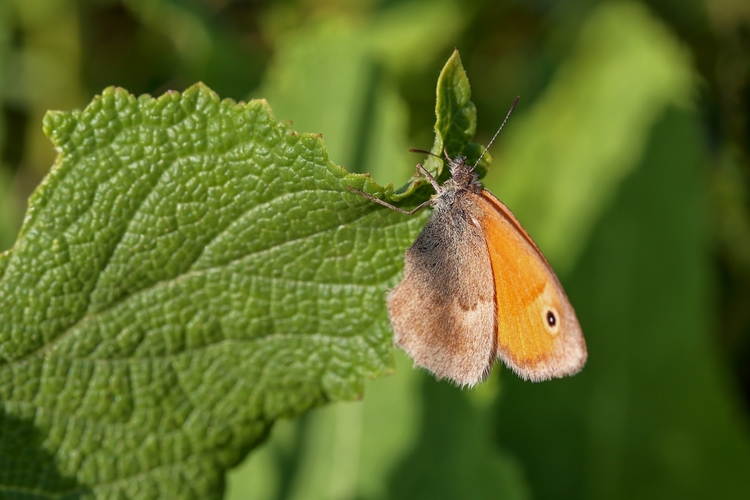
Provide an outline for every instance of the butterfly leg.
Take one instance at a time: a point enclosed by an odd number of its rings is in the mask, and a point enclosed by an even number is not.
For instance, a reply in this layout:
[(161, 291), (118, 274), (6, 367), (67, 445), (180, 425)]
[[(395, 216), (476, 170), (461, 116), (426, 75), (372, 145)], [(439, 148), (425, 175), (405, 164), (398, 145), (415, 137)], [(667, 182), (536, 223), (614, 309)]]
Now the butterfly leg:
[(416, 167), (417, 171), (423, 174), (431, 184), (437, 193), (440, 193), (442, 190), (442, 188), (437, 181), (421, 164), (417, 164)]
[(353, 186), (348, 186), (349, 190), (383, 206), (390, 209), (401, 213), (410, 216), (416, 213), (432, 203), (431, 199), (424, 202), (416, 207), (410, 211), (407, 211), (395, 206), (375, 197), (357, 189), (352, 187)]

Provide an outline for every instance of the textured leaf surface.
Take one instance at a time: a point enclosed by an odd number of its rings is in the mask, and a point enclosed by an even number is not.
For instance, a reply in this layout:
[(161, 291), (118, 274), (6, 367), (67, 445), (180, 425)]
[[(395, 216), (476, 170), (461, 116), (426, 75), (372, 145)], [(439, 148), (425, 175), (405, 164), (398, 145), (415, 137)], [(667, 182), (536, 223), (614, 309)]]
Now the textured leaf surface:
[(420, 220), (393, 216), (345, 189), (354, 179), (330, 162), (319, 136), (299, 134), (274, 120), (265, 100), (236, 105), (199, 84), (183, 93), (137, 98), (120, 89), (108, 89), (82, 112), (47, 114), (43, 128), (59, 151), (58, 162), (31, 198), (29, 211), (15, 247), (0, 259), (0, 396), (4, 413), (0, 435), (0, 485), (5, 492), (33, 492), (43, 497), (91, 492), (99, 498), (130, 497), (217, 498), (222, 495), (224, 470), (237, 462), (264, 437), (274, 419), (298, 413), (329, 400), (357, 398), (364, 380), (391, 371), (390, 342), (383, 298), (400, 269), (402, 251), (419, 228)]
[[(431, 153), (442, 156), (446, 152), (452, 157), (460, 154), (468, 157), (469, 163), (473, 164), (478, 157), (477, 144), (469, 145), (469, 141), (473, 138), (476, 130), (476, 108), (470, 100), (470, 88), (468, 79), (463, 69), (457, 49), (447, 63), (448, 71), (443, 71), (438, 82), (437, 101), (436, 109), (437, 119), (435, 126), (436, 137)], [(448, 171), (437, 170), (440, 180), (446, 179), (450, 176)], [(430, 162), (435, 162), (433, 157)]]
[[(392, 370), (384, 291), (395, 284), (404, 252), (429, 214), (409, 218), (387, 210), (346, 190), (349, 184), (379, 193), (385, 190), (363, 175), (351, 175), (331, 163), (319, 136), (295, 133), (287, 124), (277, 124), (264, 100), (241, 104), (222, 100), (201, 84), (183, 93), (170, 92), (157, 99), (110, 88), (81, 112), (47, 114), (43, 128), (59, 151), (58, 162), (30, 200), (29, 211), (15, 246), (0, 259), (0, 398), (4, 407), (0, 447), (0, 487), (9, 493), (32, 492), (39, 496), (218, 498), (223, 494), (224, 473), (264, 438), (275, 418), (297, 414), (327, 401), (360, 397), (364, 381)], [(448, 71), (464, 73), (459, 61), (448, 64)], [(458, 107), (449, 93), (444, 105)]]

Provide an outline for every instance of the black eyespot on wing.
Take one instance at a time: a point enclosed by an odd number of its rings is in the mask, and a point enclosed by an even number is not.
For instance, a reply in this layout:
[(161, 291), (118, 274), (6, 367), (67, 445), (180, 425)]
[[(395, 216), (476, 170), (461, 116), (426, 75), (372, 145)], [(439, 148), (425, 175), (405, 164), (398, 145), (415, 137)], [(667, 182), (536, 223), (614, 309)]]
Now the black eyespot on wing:
[(549, 327), (555, 327), (557, 323), (557, 319), (553, 311), (547, 311), (546, 317), (547, 323)]

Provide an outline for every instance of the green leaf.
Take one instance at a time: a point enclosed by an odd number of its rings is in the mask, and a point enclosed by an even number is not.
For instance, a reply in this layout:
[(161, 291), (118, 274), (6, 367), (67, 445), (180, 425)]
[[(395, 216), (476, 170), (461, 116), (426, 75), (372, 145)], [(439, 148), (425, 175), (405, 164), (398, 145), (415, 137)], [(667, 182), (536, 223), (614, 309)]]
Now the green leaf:
[[(0, 394), (6, 417), (34, 427), (43, 437), (41, 449), (62, 478), (76, 478), (79, 492), (89, 487), (98, 498), (145, 496), (220, 498), (225, 472), (265, 437), (274, 419), (300, 413), (325, 401), (359, 398), (364, 379), (391, 372), (390, 337), (383, 297), (400, 272), (403, 250), (419, 229), (420, 221), (382, 212), (370, 201), (350, 193), (345, 186), (362, 181), (329, 162), (321, 138), (276, 123), (264, 100), (241, 104), (221, 100), (210, 90), (198, 84), (185, 92), (137, 98), (120, 89), (107, 89), (82, 112), (47, 114), (43, 127), (60, 154), (54, 167), (31, 198), (27, 216), (15, 247), (1, 259), (3, 272), (0, 284)], [(35, 490), (45, 495), (61, 494), (60, 490), (20, 471), (35, 467), (32, 461), (18, 463), (18, 449), (0, 446), (0, 483), (5, 492)]]
[(464, 153), (465, 148), (474, 136), (476, 129), (476, 108), (470, 100), (471, 93), (468, 78), (462, 65), (458, 51), (456, 49), (439, 76), (436, 108), (437, 120), (435, 126), (436, 137), (432, 152), (442, 157), (444, 148), (451, 157)]
[(296, 415), (327, 401), (356, 399), (361, 395), (364, 380), (392, 371), (385, 293), (397, 280), (405, 248), (412, 242), (428, 215), (406, 218), (349, 192), (348, 185), (383, 191), (364, 175), (349, 174), (330, 162), (320, 136), (295, 133), (288, 124), (276, 123), (265, 100), (236, 104), (197, 84), (183, 93), (170, 92), (156, 99), (109, 87), (82, 112), (49, 112), (43, 126), (59, 153), (55, 166), (30, 199), (28, 212), (15, 246), (0, 258), (0, 391), (6, 422), (17, 422), (38, 435), (25, 454), (7, 437), (14, 427), (6, 425), (0, 445), (0, 484), (6, 492), (37, 491), (43, 496), (68, 494), (101, 498), (126, 497), (219, 498), (223, 492), (225, 471), (265, 438), (274, 419)]
[[(437, 90), (435, 136), (431, 151), (432, 155), (427, 157), (422, 164), (441, 183), (450, 177), (450, 172), (444, 167), (444, 151), (452, 157), (459, 155), (466, 156), (469, 163), (475, 163), (485, 148), (472, 142), (476, 129), (476, 108), (470, 100), (471, 93), (468, 78), (461, 62), (458, 50), (454, 51), (438, 77)], [(409, 196), (420, 186), (429, 186), (425, 178), (416, 176), (408, 183), (399, 189), (391, 196), (391, 200), (399, 200)], [(482, 177), (486, 172), (486, 166), (492, 159), (487, 154), (476, 170)], [(433, 188), (429, 187), (421, 192), (428, 192)]]

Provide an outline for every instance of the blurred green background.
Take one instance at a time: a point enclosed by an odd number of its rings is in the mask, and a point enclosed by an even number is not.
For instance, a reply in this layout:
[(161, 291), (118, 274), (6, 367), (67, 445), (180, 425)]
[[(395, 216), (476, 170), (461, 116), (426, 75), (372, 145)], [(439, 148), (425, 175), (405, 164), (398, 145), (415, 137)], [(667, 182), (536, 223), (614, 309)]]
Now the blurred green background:
[(521, 0), (512, 1), (399, 0), (3, 0), (0, 11), (0, 250), (11, 248), (25, 210), (26, 199), (54, 162), (55, 152), (40, 130), (45, 110), (81, 108), (107, 85), (155, 95), (202, 81), (225, 98), (267, 98), (279, 120), (293, 120), (297, 131), (322, 133), (333, 161), (353, 171), (370, 172), (380, 183), (404, 184), (419, 159), (406, 150), (432, 146), (436, 78), (455, 46), (460, 50), (478, 110), (478, 141), (487, 143), (518, 93), (519, 107), (492, 149), (495, 160), (485, 182), (519, 217), (558, 271), (579, 316), (589, 347), (589, 364), (574, 378), (538, 384), (522, 382), (498, 364), (489, 382), (469, 392), (435, 381), (397, 351), (395, 375), (368, 383), (363, 401), (330, 405), (294, 421), (278, 422), (268, 442), (228, 475), (227, 499), (746, 498), (750, 495), (750, 103), (750, 3), (745, 0), (655, 0), (636, 2)]

